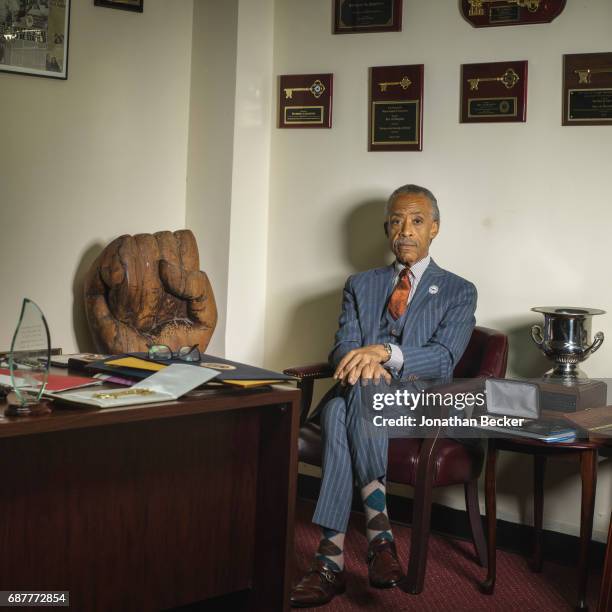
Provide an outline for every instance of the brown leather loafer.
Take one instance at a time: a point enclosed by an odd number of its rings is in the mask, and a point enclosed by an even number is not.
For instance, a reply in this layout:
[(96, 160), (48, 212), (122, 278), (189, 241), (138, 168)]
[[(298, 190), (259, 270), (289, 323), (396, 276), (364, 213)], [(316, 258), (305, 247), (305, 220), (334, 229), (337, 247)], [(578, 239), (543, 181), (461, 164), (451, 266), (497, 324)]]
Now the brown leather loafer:
[(291, 593), (290, 603), (292, 607), (297, 608), (313, 607), (323, 605), (331, 601), (333, 597), (344, 592), (346, 588), (344, 572), (336, 572), (332, 570), (320, 560), (315, 560), (307, 572), (293, 589)]
[(395, 542), (378, 537), (369, 544), (367, 558), (369, 579), (370, 585), (376, 588), (389, 588), (394, 587), (400, 583), (403, 577), (397, 557)]

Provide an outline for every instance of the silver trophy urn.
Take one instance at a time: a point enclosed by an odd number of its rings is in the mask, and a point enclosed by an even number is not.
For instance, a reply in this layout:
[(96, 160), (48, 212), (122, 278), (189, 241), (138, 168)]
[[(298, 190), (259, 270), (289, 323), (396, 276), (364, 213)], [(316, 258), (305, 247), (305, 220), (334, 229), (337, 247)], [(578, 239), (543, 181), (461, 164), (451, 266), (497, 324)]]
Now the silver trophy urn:
[(604, 310), (572, 307), (535, 307), (530, 310), (544, 314), (544, 326), (533, 325), (531, 329), (532, 338), (546, 356), (555, 363), (555, 367), (544, 376), (550, 379), (562, 379), (570, 382), (588, 378), (584, 372), (578, 368), (578, 364), (586, 359), (600, 348), (604, 340), (604, 335), (601, 331), (596, 333), (591, 343), (590, 337), (592, 316), (604, 314)]

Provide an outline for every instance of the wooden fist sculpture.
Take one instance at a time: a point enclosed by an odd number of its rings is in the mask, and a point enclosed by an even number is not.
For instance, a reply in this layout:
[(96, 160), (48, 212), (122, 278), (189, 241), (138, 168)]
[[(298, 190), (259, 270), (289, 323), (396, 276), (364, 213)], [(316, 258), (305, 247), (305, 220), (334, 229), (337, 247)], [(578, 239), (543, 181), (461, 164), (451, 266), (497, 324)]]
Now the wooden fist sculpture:
[(86, 276), (84, 289), (87, 320), (98, 352), (109, 354), (146, 351), (151, 344), (165, 344), (176, 350), (181, 346), (197, 344), (200, 351), (205, 351), (217, 323), (217, 311), (213, 291), (206, 274), (199, 270), (199, 254), (195, 239), (190, 229), (173, 232), (166, 231), (150, 234), (124, 235), (111, 242), (93, 263)]

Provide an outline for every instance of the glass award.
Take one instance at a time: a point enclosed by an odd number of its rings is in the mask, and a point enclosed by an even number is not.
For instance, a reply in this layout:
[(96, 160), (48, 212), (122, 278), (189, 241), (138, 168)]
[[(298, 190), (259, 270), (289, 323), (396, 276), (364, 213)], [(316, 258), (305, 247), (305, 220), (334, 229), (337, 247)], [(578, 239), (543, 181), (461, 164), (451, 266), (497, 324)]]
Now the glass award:
[(8, 404), (5, 414), (9, 416), (31, 416), (45, 414), (50, 411), (50, 405), (48, 401), (40, 400), (46, 387), (50, 365), (50, 335), (46, 320), (40, 308), (32, 301), (26, 298), (23, 301), (18, 323), (13, 338), (9, 355), (9, 365), (11, 381), (13, 391), (8, 397)]

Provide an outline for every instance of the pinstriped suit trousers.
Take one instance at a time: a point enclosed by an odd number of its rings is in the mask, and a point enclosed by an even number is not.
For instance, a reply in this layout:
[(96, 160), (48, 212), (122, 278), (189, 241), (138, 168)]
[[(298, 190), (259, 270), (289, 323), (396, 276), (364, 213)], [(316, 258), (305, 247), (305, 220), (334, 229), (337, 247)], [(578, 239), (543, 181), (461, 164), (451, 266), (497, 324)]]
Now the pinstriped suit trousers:
[(387, 467), (388, 439), (386, 433), (373, 436), (371, 428), (367, 429), (360, 405), (361, 388), (358, 384), (340, 390), (340, 396), (329, 400), (321, 411), (321, 419), (323, 450), (322, 479), (319, 497), (313, 518), (315, 524), (341, 532), (346, 532), (351, 508), (354, 480), (360, 488), (372, 481), (385, 475)]

